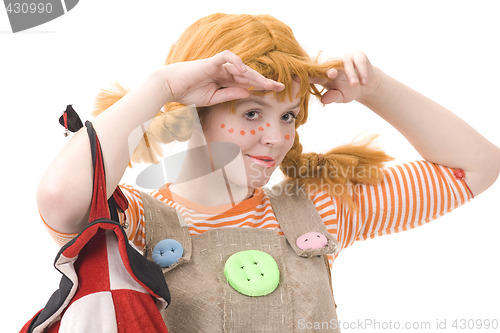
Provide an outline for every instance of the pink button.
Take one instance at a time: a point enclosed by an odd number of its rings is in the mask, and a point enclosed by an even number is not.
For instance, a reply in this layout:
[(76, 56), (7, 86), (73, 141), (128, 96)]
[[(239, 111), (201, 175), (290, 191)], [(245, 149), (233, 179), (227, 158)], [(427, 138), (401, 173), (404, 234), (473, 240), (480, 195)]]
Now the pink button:
[(299, 237), (298, 238), (296, 242), (297, 246), (302, 250), (306, 250), (311, 249), (315, 250), (327, 246), (328, 241), (326, 237), (322, 234), (317, 232), (309, 232), (304, 234)]

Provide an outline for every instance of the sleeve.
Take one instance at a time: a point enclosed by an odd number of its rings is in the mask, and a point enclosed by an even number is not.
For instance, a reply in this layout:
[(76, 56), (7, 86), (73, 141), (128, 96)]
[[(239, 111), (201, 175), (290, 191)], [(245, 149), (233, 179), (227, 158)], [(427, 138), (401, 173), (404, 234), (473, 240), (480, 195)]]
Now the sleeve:
[(43, 217), (39, 211), (39, 213), (41, 218), (44, 225), (49, 233), (49, 234), (60, 247), (64, 246), (67, 243), (72, 239), (78, 235), (78, 233), (63, 233), (56, 230), (51, 227), (47, 224), (43, 218)]
[(454, 169), (426, 161), (416, 161), (390, 167), (383, 169), (383, 181), (377, 185), (358, 185), (354, 187), (353, 198), (359, 208), (358, 212), (352, 212), (335, 198), (338, 216), (338, 224), (337, 237), (342, 249), (347, 247), (357, 241), (408, 230), (427, 223), (447, 213), (472, 199), (473, 195), (464, 180), (454, 176)]
[[(129, 240), (141, 251), (143, 251), (145, 246), (145, 228), (144, 209), (141, 197), (139, 191), (130, 185), (120, 184), (119, 186), (128, 201), (128, 208), (123, 214), (119, 214), (121, 224), (126, 226), (125, 230)], [(77, 233), (62, 233), (52, 228), (45, 222), (40, 214), (43, 222), (51, 236), (56, 242), (61, 247), (79, 234)]]
[(130, 185), (120, 184), (119, 186), (128, 201), (128, 208), (120, 217), (120, 222), (124, 225), (123, 220), (124, 218), (127, 226), (125, 230), (130, 241), (141, 251), (143, 251), (145, 247), (145, 221), (144, 206), (139, 191)]

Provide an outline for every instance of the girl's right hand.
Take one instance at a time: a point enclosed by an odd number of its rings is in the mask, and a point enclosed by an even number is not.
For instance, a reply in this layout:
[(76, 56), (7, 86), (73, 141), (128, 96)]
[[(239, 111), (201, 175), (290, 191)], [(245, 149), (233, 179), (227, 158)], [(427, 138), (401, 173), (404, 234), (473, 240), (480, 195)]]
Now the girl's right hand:
[(271, 91), (280, 91), (284, 89), (284, 85), (275, 81), (266, 78), (254, 70), (245, 65), (239, 57), (230, 51), (226, 50), (217, 54), (210, 58), (192, 61), (175, 63), (164, 66), (160, 70), (163, 76), (163, 80), (167, 92), (170, 96), (171, 102), (177, 102), (186, 105), (194, 105), (197, 107), (209, 106), (232, 100), (245, 98), (250, 95), (249, 89)]

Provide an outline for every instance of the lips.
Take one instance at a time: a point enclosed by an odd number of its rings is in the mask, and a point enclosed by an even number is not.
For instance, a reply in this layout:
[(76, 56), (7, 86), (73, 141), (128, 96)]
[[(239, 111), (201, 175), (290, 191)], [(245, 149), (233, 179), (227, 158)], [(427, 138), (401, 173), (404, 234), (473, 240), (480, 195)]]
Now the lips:
[(248, 155), (255, 163), (263, 167), (274, 167), (275, 165), (275, 159), (271, 157), (267, 156), (254, 156)]

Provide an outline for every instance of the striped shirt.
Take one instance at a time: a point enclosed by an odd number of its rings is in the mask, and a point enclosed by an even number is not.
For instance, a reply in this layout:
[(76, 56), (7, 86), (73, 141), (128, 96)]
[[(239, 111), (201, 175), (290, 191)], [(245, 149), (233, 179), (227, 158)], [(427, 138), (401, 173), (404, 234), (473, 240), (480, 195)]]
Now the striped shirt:
[[(341, 251), (355, 242), (411, 229), (431, 221), (471, 200), (473, 196), (464, 180), (455, 178), (453, 169), (425, 161), (417, 161), (389, 167), (383, 169), (383, 181), (376, 185), (354, 185), (351, 197), (359, 207), (359, 211), (353, 211), (339, 198), (323, 192), (312, 193), (310, 196), (327, 229), (337, 239)], [(173, 207), (183, 216), (192, 236), (198, 235), (213, 228), (228, 227), (245, 227), (275, 229), (279, 234), (283, 234), (271, 206), (269, 198), (261, 188), (256, 189), (253, 196), (230, 209), (218, 214), (213, 214), (213, 208), (201, 206), (194, 203), (181, 200), (174, 201), (167, 187), (150, 193), (153, 196)], [(125, 213), (128, 224), (126, 231), (130, 240), (142, 251), (145, 246), (145, 220), (144, 207), (138, 190), (128, 185), (120, 185), (129, 203), (129, 207)], [(62, 234), (47, 226), (49, 231), (57, 242), (62, 245), (72, 239), (77, 234)], [(329, 255), (330, 267), (335, 257)]]

